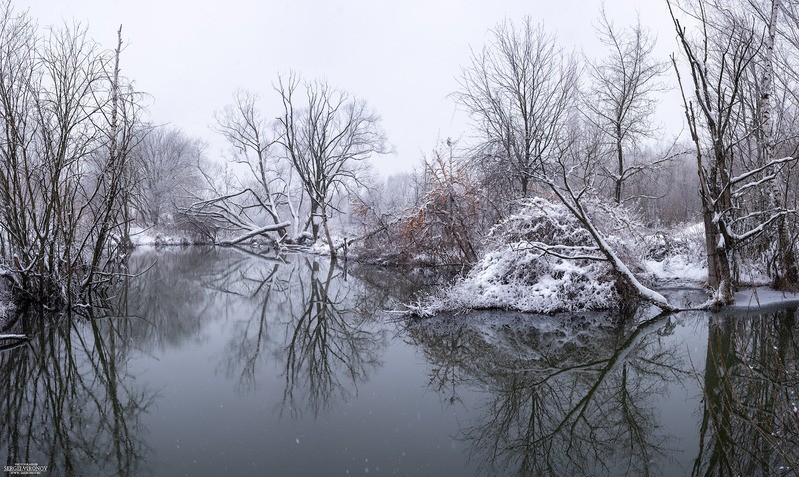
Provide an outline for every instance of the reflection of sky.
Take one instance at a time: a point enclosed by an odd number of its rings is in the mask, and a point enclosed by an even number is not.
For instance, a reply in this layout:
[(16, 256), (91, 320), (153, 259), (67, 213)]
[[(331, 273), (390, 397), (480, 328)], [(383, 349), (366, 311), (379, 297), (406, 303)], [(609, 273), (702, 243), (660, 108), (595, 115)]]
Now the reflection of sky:
[[(311, 409), (287, 409), (284, 401), (286, 348), (293, 322), (287, 300), (274, 295), (268, 314), (267, 332), (253, 378), (255, 386), (239, 386), (242, 365), (231, 346), (255, 335), (260, 314), (259, 301), (230, 295), (209, 300), (196, 317), (196, 302), (186, 307), (187, 312), (170, 318), (200, 322), (199, 328), (169, 327), (192, 331), (171, 345), (134, 360), (131, 373), (161, 392), (155, 408), (144, 420), (161, 475), (221, 475), (318, 475), (321, 468), (332, 475), (361, 474), (367, 469), (385, 474), (397, 469), (401, 475), (463, 475), (465, 445), (453, 439), (463, 408), (443, 409), (436, 393), (427, 389), (427, 366), (420, 352), (397, 339), (376, 351), (382, 364), (363, 381), (351, 382), (334, 362), (333, 367), (344, 395), (334, 392), (329, 407), (322, 406), (316, 419)], [(304, 307), (300, 290), (310, 290), (305, 264), (294, 261), (281, 266), (283, 279), (290, 276), (307, 281), (290, 286), (295, 310)], [(364, 329), (373, 330), (375, 339), (399, 334), (394, 325), (364, 323)], [(308, 406), (302, 381), (295, 390), (296, 406)], [(330, 290), (357, 285), (357, 279), (342, 280), (334, 278)], [(167, 262), (175, 256), (162, 256), (158, 263), (165, 270), (175, 270)], [(322, 266), (317, 278), (327, 278), (327, 266)], [(345, 308), (353, 297), (349, 293), (341, 304)], [(229, 259), (224, 251), (218, 258), (224, 262)], [(161, 299), (170, 299), (166, 292)]]
[[(18, 0), (13, 3), (20, 9), (30, 8), (31, 14), (44, 26), (75, 18), (91, 25), (91, 35), (108, 49), (116, 45), (116, 31), (121, 23), (128, 46), (122, 60), (122, 73), (136, 80), (137, 87), (153, 96), (152, 112), (154, 123), (171, 123), (210, 142), (209, 156), (217, 158), (222, 148), (221, 139), (208, 129), (215, 111), (231, 101), (233, 90), (243, 87), (262, 93), (267, 119), (275, 116), (279, 104), (270, 87), (277, 73), (293, 69), (313, 78), (322, 78), (369, 101), (382, 116), (390, 140), (396, 147), (399, 155), (376, 161), (381, 171), (408, 170), (423, 153), (429, 153), (439, 140), (464, 136), (466, 120), (445, 96), (457, 89), (455, 78), (467, 63), (470, 46), (478, 50), (486, 39), (486, 31), (505, 18), (519, 19), (528, 14), (557, 34), (566, 48), (597, 55), (592, 23), (599, 12), (600, 0), (504, 0), (487, 2), (483, 0), (394, 1), (352, 0), (329, 2), (314, 0), (230, 0), (222, 2), (89, 0)], [(652, 0), (604, 0), (610, 17), (623, 26), (634, 22), (637, 10), (643, 24), (660, 32), (658, 54), (665, 59), (676, 47), (665, 3)], [(669, 122), (668, 130), (679, 133), (683, 118), (677, 96), (663, 102), (659, 120)]]
[(237, 386), (238, 375), (227, 376), (219, 367), (220, 358), (227, 352), (234, 316), (229, 315), (220, 320), (209, 321), (200, 332), (205, 338), (200, 341), (186, 340), (180, 348), (167, 350), (152, 358), (138, 360), (132, 373), (161, 391), (156, 407), (144, 422), (163, 475), (317, 475), (322, 469), (329, 475), (362, 474), (366, 468), (385, 475), (398, 468), (400, 475), (464, 475), (464, 444), (451, 438), (457, 429), (457, 418), (465, 409), (443, 409), (435, 393), (426, 389), (426, 366), (416, 350), (395, 339), (381, 357), (385, 364), (366, 382), (358, 383), (357, 393), (324, 411), (315, 419), (311, 412), (301, 412), (297, 418), (281, 414), (284, 385), (284, 363), (268, 355), (261, 360), (257, 372), (255, 389), (243, 391)]
[[(666, 445), (674, 450), (673, 457), (676, 462), (671, 464), (664, 464), (663, 468), (669, 470), (666, 475), (680, 476), (689, 474), (696, 456), (696, 447), (699, 440), (699, 427), (701, 420), (701, 407), (699, 403), (702, 398), (702, 391), (699, 379), (690, 377), (669, 386), (667, 394), (651, 396), (650, 403), (657, 412), (657, 420), (664, 427), (666, 432), (676, 440)], [(704, 366), (707, 350), (707, 318), (701, 315), (692, 319), (688, 318), (679, 319), (674, 334), (666, 338), (664, 345), (677, 346), (679, 352), (687, 355), (686, 364), (695, 366), (700, 373)]]
[[(155, 327), (149, 335), (144, 321), (120, 322), (119, 349), (118, 371), (127, 388), (156, 390), (153, 404), (132, 429), (151, 451), (141, 468), (154, 468), (156, 475), (310, 475), (382, 474), (454, 476), (472, 475), (490, 450), (473, 448), (468, 429), (496, 431), (490, 411), (507, 407), (508, 396), (518, 396), (521, 421), (510, 424), (511, 431), (525, 430), (531, 380), (555, 372), (546, 404), (565, 405), (579, 401), (601, 373), (602, 363), (617, 355), (628, 364), (628, 396), (645, 421), (642, 428), (653, 443), (664, 442), (667, 457), (655, 461), (652, 466), (664, 475), (686, 475), (696, 459), (702, 410), (700, 387), (706, 361), (708, 316), (700, 313), (677, 315), (673, 331), (662, 321), (644, 325), (639, 335), (629, 322), (619, 335), (611, 323), (564, 317), (531, 317), (517, 313), (492, 315), (491, 320), (478, 321), (474, 316), (458, 315), (439, 328), (419, 324), (427, 335), (384, 320), (372, 310), (365, 317), (348, 314), (328, 317), (329, 340), (347, 338), (347, 330), (367, 331), (370, 339), (358, 349), (364, 371), (352, 378), (344, 371), (352, 355), (331, 360), (334, 383), (328, 402), (314, 407), (308, 392), (306, 368), (298, 372), (292, 410), (285, 401), (287, 348), (297, 311), (304, 309), (303, 291), (311, 290), (311, 263), (298, 254), (279, 266), (284, 283), (270, 300), (264, 336), (251, 379), (242, 386), (242, 371), (260, 324), (260, 298), (210, 292), (211, 277), (230, 277), (240, 294), (248, 288), (241, 274), (222, 275), (218, 272), (237, 265), (253, 277), (275, 265), (225, 250), (199, 253), (193, 249), (180, 254), (166, 252), (158, 257), (158, 281), (129, 289), (155, 301), (171, 301), (169, 308), (151, 302), (149, 310), (169, 310), (169, 316), (146, 316)], [(601, 401), (591, 405), (577, 431), (595, 428), (599, 436), (619, 436), (604, 448), (621, 460), (627, 453), (625, 429), (617, 428), (621, 361), (616, 363), (594, 397)], [(336, 291), (340, 309), (350, 309), (362, 293), (379, 294), (378, 290), (364, 288), (352, 274), (346, 279), (334, 273), (328, 289)], [(431, 375), (449, 359), (455, 359), (455, 390), (450, 382), (439, 392)], [(660, 361), (682, 368), (697, 372), (661, 383), (652, 372), (663, 372)], [(567, 458), (580, 459), (589, 437), (582, 433)], [(586, 362), (601, 363), (578, 371), (558, 373), (558, 366), (580, 365)], [(328, 266), (320, 258), (316, 279), (326, 281)], [(467, 341), (452, 340), (458, 330), (466, 328)], [(571, 341), (558, 339), (562, 330), (574, 332)], [(613, 344), (633, 343), (617, 354)], [(553, 359), (542, 366), (541, 353)], [(470, 345), (455, 351), (451, 344)], [(181, 297), (191, 297), (195, 302), (180, 302)], [(90, 401), (85, 413), (94, 412)], [(553, 407), (554, 414), (568, 410)], [(456, 359), (471, 358), (465, 365)], [(193, 280), (179, 280), (184, 273)]]

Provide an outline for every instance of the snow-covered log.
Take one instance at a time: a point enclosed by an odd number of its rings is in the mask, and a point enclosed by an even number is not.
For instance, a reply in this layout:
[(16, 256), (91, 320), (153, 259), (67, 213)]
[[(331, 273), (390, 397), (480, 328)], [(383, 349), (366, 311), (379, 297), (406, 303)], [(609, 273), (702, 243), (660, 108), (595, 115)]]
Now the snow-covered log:
[(265, 234), (272, 231), (275, 231), (289, 227), (292, 224), (289, 222), (282, 222), (284, 223), (275, 224), (255, 229), (249, 232), (232, 239), (228, 240), (223, 240), (219, 242), (219, 245), (232, 245), (240, 243), (256, 236)]

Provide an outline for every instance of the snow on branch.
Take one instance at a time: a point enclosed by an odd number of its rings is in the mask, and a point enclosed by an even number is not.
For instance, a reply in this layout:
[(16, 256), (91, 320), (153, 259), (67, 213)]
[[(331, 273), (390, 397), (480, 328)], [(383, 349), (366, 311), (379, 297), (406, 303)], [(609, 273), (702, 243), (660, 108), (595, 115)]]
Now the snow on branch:
[(763, 177), (763, 178), (749, 182), (741, 186), (736, 190), (732, 194), (733, 197), (738, 198), (744, 195), (748, 191), (772, 180), (776, 178), (777, 174), (775, 173)]
[(228, 240), (223, 240), (218, 243), (221, 245), (232, 245), (240, 243), (256, 236), (265, 234), (265, 233), (279, 230), (290, 226), (292, 224), (289, 222), (282, 222), (284, 223), (275, 224), (259, 228), (251, 231), (235, 238)]
[(599, 251), (599, 248), (591, 246), (575, 246), (551, 245), (541, 242), (524, 242), (513, 249), (519, 251), (529, 249), (541, 251), (543, 255), (549, 255), (568, 260), (579, 260), (606, 261), (607, 259), (603, 256), (584, 254), (586, 252)]
[(741, 242), (760, 234), (770, 225), (780, 218), (790, 214), (794, 214), (796, 210), (781, 210), (771, 215), (768, 219), (747, 231), (743, 233), (737, 234), (731, 230), (727, 230), (728, 236), (736, 242)]
[(20, 340), (24, 340), (28, 338), (27, 335), (23, 334), (0, 334), (0, 340), (13, 339)]
[(786, 157), (772, 160), (760, 167), (750, 170), (730, 179), (729, 182), (729, 186), (731, 187), (757, 174), (766, 170), (771, 167), (781, 164), (787, 163), (795, 160), (796, 158), (788, 156), (790, 157)]

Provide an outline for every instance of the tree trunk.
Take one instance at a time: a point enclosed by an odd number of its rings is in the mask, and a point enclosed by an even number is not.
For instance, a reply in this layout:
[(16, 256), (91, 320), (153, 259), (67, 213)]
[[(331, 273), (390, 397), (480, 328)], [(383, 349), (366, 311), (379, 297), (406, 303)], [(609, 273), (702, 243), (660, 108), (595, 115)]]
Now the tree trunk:
[[(767, 35), (765, 39), (765, 60), (761, 98), (761, 108), (762, 114), (761, 123), (762, 133), (761, 137), (764, 163), (775, 158), (775, 146), (773, 130), (772, 107), (772, 98), (774, 67), (774, 45), (776, 33), (780, 0), (772, 0), (771, 5)], [(774, 251), (773, 264), (769, 271), (772, 276), (772, 285), (777, 289), (783, 290), (794, 289), (799, 285), (799, 272), (793, 245), (790, 241), (785, 215), (776, 221), (777, 235), (776, 251)], [(782, 197), (778, 179), (776, 178), (770, 183), (770, 189), (768, 193), (769, 205), (772, 210), (778, 210), (783, 208)]]
[(331, 258), (335, 259), (337, 255), (335, 246), (330, 233), (328, 224), (326, 207), (324, 203), (321, 208), (322, 222), (327, 241), (328, 241), (329, 249)]

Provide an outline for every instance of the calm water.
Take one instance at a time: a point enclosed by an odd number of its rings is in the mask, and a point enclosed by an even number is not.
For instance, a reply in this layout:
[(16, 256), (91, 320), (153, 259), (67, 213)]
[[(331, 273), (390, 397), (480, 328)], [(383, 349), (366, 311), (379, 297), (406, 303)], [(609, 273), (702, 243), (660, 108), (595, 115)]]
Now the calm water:
[(27, 331), (36, 335), (28, 345), (0, 351), (0, 456), (5, 463), (36, 463), (50, 467), (47, 475), (260, 475), (291, 476), (314, 475), (792, 475), (799, 464), (799, 415), (796, 408), (798, 338), (795, 308), (722, 316), (695, 313), (661, 318), (642, 315), (625, 319), (601, 315), (537, 317), (511, 313), (478, 313), (405, 324), (383, 311), (410, 297), (419, 276), (385, 270), (331, 268), (325, 259), (294, 255), (283, 260), (253, 256), (231, 250), (137, 251), (130, 268), (135, 272), (151, 267), (144, 277), (132, 280), (91, 319), (27, 321)]

